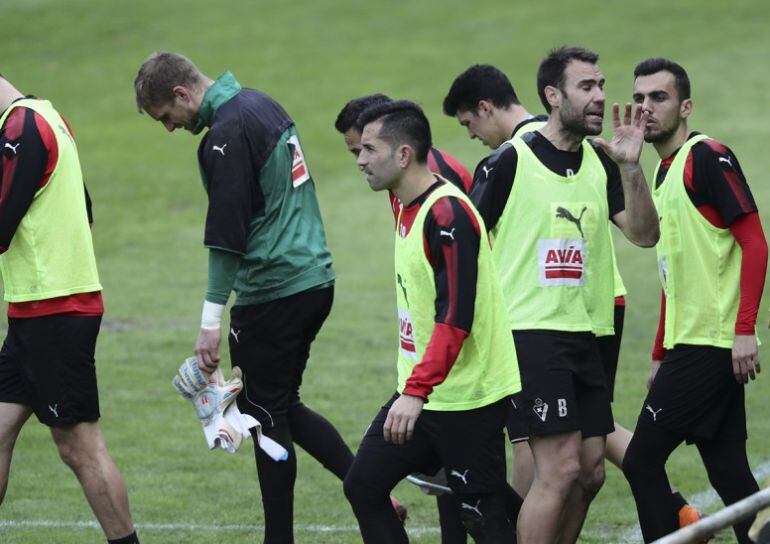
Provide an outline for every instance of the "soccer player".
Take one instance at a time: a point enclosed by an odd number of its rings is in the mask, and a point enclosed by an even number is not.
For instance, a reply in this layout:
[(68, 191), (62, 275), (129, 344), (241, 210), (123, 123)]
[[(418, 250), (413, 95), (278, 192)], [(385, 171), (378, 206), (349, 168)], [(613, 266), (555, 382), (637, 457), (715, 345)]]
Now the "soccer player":
[(407, 101), (396, 101), (369, 108), (362, 114), (362, 150), (357, 161), (373, 191), (390, 190), (404, 203), (395, 230), (395, 282), (399, 320), (398, 391), (378, 413), (364, 436), (344, 486), (366, 543), (407, 543), (407, 536), (389, 505), (388, 494), (395, 484), (413, 471), (431, 473), (444, 466), (450, 486), (461, 505), (464, 523), (477, 542), (514, 542), (514, 520), (509, 519), (509, 501), (519, 498), (506, 483), (503, 428), (510, 396), (519, 389), (515, 350), (506, 323), (506, 317), (483, 222), (464, 193), (430, 171), (426, 162), (431, 145), (430, 125), (418, 105)]
[[(470, 138), (477, 139), (493, 149), (497, 149), (509, 139), (542, 129), (546, 123), (548, 116), (530, 114), (520, 102), (508, 77), (496, 67), (489, 65), (473, 65), (455, 79), (443, 103), (444, 113), (451, 117), (456, 117), (459, 123), (467, 128)], [(614, 312), (614, 334), (598, 337), (597, 342), (608, 385), (610, 400), (614, 400), (615, 381), (620, 350), (626, 303), (625, 297), (626, 291), (613, 254), (614, 290), (615, 301)], [(528, 429), (520, 411), (513, 410), (507, 426), (509, 436), (514, 448), (514, 465), (512, 485), (521, 496), (526, 495), (535, 473), (531, 450), (528, 443)], [(606, 458), (620, 468), (632, 433), (615, 422), (615, 430), (607, 436)], [(494, 166), (495, 154), (479, 163), (473, 176), (481, 192), (486, 192), (485, 179)], [(682, 525), (699, 520), (699, 515), (673, 487), (672, 492), (681, 507), (680, 514)], [(492, 193), (484, 195), (488, 198), (495, 198)], [(487, 199), (487, 206), (493, 204)]]
[[(339, 113), (335, 122), (335, 128), (342, 134), (346, 146), (356, 159), (361, 151), (361, 128), (356, 121), (367, 108), (392, 101), (389, 97), (383, 94), (373, 94), (350, 100)], [(473, 178), (469, 171), (455, 158), (449, 154), (432, 146), (428, 155), (428, 166), (430, 170), (448, 180), (467, 194), (470, 192)], [(400, 210), (400, 201), (389, 191), (389, 196), (395, 220)]]
[(476, 180), (471, 194), (490, 232), (520, 366), (523, 387), (520, 406), (527, 423), (535, 466), (534, 480), (524, 502), (518, 525), (520, 542), (571, 542), (577, 539), (589, 504), (603, 483), (605, 436), (614, 430), (609, 395), (596, 337), (613, 334), (614, 304), (613, 255), (609, 226), (611, 219), (635, 245), (650, 247), (658, 240), (657, 216), (638, 160), (643, 143), (643, 128), (646, 121), (639, 110), (634, 118), (628, 104), (621, 123), (617, 106), (613, 107), (615, 129), (612, 141), (585, 139), (601, 132), (605, 105), (604, 78), (597, 65), (598, 55), (581, 48), (563, 47), (550, 52), (538, 69), (538, 92), (550, 118), (544, 127), (500, 146), (482, 165), (487, 169)]
[(22, 427), (33, 412), (41, 423), (49, 427), (61, 459), (73, 470), (109, 543), (134, 544), (139, 542), (133, 527), (125, 484), (107, 449), (98, 421), (100, 415), (94, 358), (95, 346), (104, 309), (90, 230), (91, 210), (71, 129), (49, 101), (23, 95), (7, 80), (0, 75), (0, 265), (8, 309), (8, 331), (0, 353), (0, 503), (5, 496), (14, 444)]
[[(384, 94), (374, 94), (351, 99), (340, 111), (335, 122), (335, 129), (342, 134), (346, 146), (353, 156), (357, 159), (361, 151), (361, 128), (356, 121), (367, 108), (390, 102), (393, 100)], [(442, 544), (466, 544), (467, 534), (460, 518), (459, 504), (451, 494), (441, 494), (436, 497), (440, 523)], [(428, 156), (428, 167), (430, 171), (451, 182), (466, 194), (470, 191), (472, 176), (462, 164), (449, 154), (431, 146)], [(387, 191), (395, 221), (397, 221), (401, 208), (401, 202), (391, 191)], [(441, 470), (437, 476), (442, 480), (446, 477)]]
[[(622, 467), (634, 494), (644, 540), (650, 542), (677, 529), (677, 509), (666, 490), (668, 485), (664, 469), (667, 458), (683, 441), (696, 444), (710, 481), (727, 506), (759, 490), (746, 458), (746, 422), (743, 386), (760, 371), (755, 326), (767, 265), (767, 246), (757, 209), (736, 155), (722, 143), (689, 129), (687, 121), (693, 106), (688, 75), (680, 65), (662, 58), (650, 58), (636, 65), (633, 99), (648, 118), (644, 139), (653, 145), (661, 159), (655, 172), (653, 194), (660, 219), (661, 236), (657, 248), (660, 276), (663, 287), (660, 321), (654, 347), (646, 397)], [(733, 526), (738, 542), (747, 543), (753, 516)]]
[(259, 91), (243, 88), (229, 71), (212, 82), (189, 59), (174, 53), (162, 52), (151, 55), (141, 67), (135, 81), (137, 105), (170, 131), (181, 127), (197, 134), (209, 127), (198, 148), (198, 159), (209, 201), (204, 242), (209, 251), (209, 282), (203, 307), (201, 327), (195, 350), (201, 370), (212, 373), (220, 363), (219, 353), (221, 316), (231, 290), (237, 297), (231, 311), (229, 340), (232, 364), (242, 369), (244, 388), (237, 400), (239, 409), (261, 421), (263, 433), (290, 451), (288, 461), (274, 461), (254, 443), (265, 518), (265, 543), (293, 542), (293, 494), (297, 463), (293, 445), (294, 441), (341, 480), (352, 463), (352, 453), (332, 424), (301, 402), (299, 391), (311, 344), (331, 309), (335, 276), (313, 184), (294, 121), (277, 102)]
[(508, 77), (495, 66), (475, 64), (455, 78), (443, 102), (443, 110), (446, 115), (457, 118), (458, 122), (467, 129), (470, 138), (475, 139), (494, 150), (513, 137), (541, 128), (549, 118), (545, 115), (533, 116), (521, 103)]

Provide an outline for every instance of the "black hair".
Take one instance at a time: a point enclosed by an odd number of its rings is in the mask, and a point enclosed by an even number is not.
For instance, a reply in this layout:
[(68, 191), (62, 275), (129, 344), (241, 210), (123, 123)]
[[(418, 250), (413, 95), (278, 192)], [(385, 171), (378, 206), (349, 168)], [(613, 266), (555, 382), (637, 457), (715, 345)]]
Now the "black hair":
[(413, 102), (405, 100), (396, 100), (372, 106), (363, 111), (356, 124), (363, 129), (367, 124), (377, 121), (382, 122), (378, 137), (386, 141), (394, 148), (404, 143), (414, 148), (416, 161), (422, 164), (426, 163), (429, 150), (432, 146), (432, 140), (430, 126), (428, 120), (420, 106)]
[(677, 63), (661, 57), (652, 57), (641, 62), (634, 68), (634, 77), (651, 75), (661, 71), (668, 71), (675, 77), (675, 85), (680, 102), (690, 98), (691, 96), (691, 87), (689, 77), (687, 73), (683, 67)]
[(392, 100), (384, 94), (377, 93), (377, 94), (368, 95), (350, 100), (342, 109), (339, 113), (334, 124), (336, 130), (343, 134), (350, 129), (355, 127), (360, 130), (362, 128), (356, 126), (356, 122), (361, 113), (369, 107), (389, 102)]
[(580, 47), (573, 47), (564, 46), (551, 50), (545, 58), (540, 63), (537, 74), (537, 88), (540, 99), (546, 111), (550, 113), (552, 109), (545, 96), (545, 87), (549, 86), (556, 87), (563, 91), (564, 79), (564, 73), (568, 64), (574, 60), (580, 61), (592, 64), (596, 64), (599, 57), (596, 53)]
[(459, 110), (477, 112), (479, 100), (490, 100), (497, 108), (507, 108), (512, 105), (520, 103), (511, 82), (505, 74), (494, 66), (486, 64), (474, 64), (458, 76), (453, 82), (443, 102), (443, 112), (453, 118)]

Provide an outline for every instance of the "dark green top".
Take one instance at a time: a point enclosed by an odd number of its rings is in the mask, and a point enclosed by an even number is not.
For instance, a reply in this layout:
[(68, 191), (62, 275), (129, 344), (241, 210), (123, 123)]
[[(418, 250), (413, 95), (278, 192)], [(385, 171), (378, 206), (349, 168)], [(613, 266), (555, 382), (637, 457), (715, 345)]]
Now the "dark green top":
[(202, 102), (195, 130), (210, 127), (200, 144), (198, 155), (203, 183), (209, 197), (204, 244), (210, 249), (209, 268), (209, 283), (206, 300), (224, 305), (232, 289), (236, 292), (236, 305), (255, 304), (286, 297), (299, 292), (332, 285), (335, 277), (312, 178), (307, 167), (298, 134), (291, 118), (273, 99), (258, 91), (242, 88), (230, 73), (226, 71), (207, 91)]

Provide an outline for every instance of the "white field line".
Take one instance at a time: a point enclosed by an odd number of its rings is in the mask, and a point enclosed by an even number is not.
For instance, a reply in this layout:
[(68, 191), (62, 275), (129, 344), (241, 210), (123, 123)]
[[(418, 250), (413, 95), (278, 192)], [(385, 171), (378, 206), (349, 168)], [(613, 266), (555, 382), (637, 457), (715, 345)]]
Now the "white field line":
[[(721, 506), (721, 500), (712, 487), (707, 490), (685, 498), (687, 498), (692, 506), (705, 513), (717, 505)], [(642, 537), (638, 522), (637, 524), (621, 533), (618, 537), (617, 541), (621, 544), (634, 544), (642, 542)], [(753, 473), (757, 481), (761, 482), (770, 475), (770, 461), (767, 461), (756, 468)]]
[[(237, 531), (255, 531), (261, 529), (259, 525), (243, 524), (220, 524), (170, 523), (141, 523), (136, 525), (138, 530), (155, 531), (198, 531), (219, 533)], [(0, 520), (0, 529), (51, 528), (92, 529), (100, 529), (98, 523), (94, 521), (63, 521), (41, 520)], [(354, 525), (344, 525), (334, 526), (297, 524), (294, 528), (297, 533), (354, 533), (358, 531), (358, 527)], [(701, 511), (707, 511), (719, 503), (720, 499), (713, 488), (689, 497), (690, 503)], [(634, 544), (642, 541), (641, 533), (638, 524), (618, 534), (608, 534), (608, 538), (621, 544)], [(437, 527), (408, 527), (407, 532), (412, 535), (417, 536), (428, 534), (438, 534), (441, 530)], [(759, 482), (770, 476), (770, 460), (759, 466), (753, 473)]]
[[(254, 524), (211, 524), (189, 523), (140, 523), (135, 526), (140, 531), (171, 531), (210, 532), (217, 533), (239, 531), (255, 531), (261, 529), (261, 526)], [(37, 528), (100, 529), (99, 524), (95, 521), (63, 521), (41, 520), (0, 520), (0, 529), (22, 529)], [(358, 527), (354, 525), (343, 525), (335, 526), (299, 524), (294, 526), (294, 531), (300, 533), (355, 533), (359, 531)], [(426, 534), (438, 534), (441, 530), (437, 527), (408, 527), (407, 532), (411, 535), (418, 536)]]

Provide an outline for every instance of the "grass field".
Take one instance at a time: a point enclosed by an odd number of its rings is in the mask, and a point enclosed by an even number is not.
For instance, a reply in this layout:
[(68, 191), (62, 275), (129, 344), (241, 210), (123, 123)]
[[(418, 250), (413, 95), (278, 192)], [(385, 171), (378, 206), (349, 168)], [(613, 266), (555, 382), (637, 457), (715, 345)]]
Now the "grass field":
[[(206, 451), (200, 428), (188, 405), (175, 396), (169, 379), (195, 342), (206, 274), (202, 237), (205, 202), (194, 157), (198, 139), (186, 133), (167, 135), (160, 125), (136, 113), (131, 83), (141, 62), (154, 49), (174, 50), (188, 55), (213, 77), (230, 68), (244, 85), (256, 87), (276, 97), (296, 120), (317, 187), (338, 277), (335, 307), (314, 348), (303, 391), (305, 402), (329, 417), (354, 449), (377, 408), (394, 389), (396, 333), (392, 280), (392, 221), (384, 195), (372, 195), (331, 125), (340, 107), (351, 97), (378, 91), (419, 101), (432, 121), (435, 144), (473, 167), (486, 151), (440, 110), (441, 101), (454, 77), (473, 62), (490, 62), (509, 73), (524, 104), (539, 113), (533, 73), (548, 48), (565, 43), (584, 45), (600, 52), (609, 101), (626, 101), (630, 98), (634, 63), (653, 54), (673, 57), (690, 71), (696, 104), (691, 126), (727, 143), (736, 153), (751, 184), (765, 224), (770, 226), (770, 189), (767, 184), (767, 64), (769, 11), (762, 0), (727, 3), (716, 0), (630, 3), (600, 1), (550, 2), (382, 2), (174, 1), (0, 0), (4, 37), (0, 70), (23, 91), (51, 99), (73, 126), (95, 211), (94, 236), (107, 309), (97, 352), (104, 429), (112, 452), (124, 475), (143, 542), (256, 542), (262, 515), (250, 445), (236, 456)], [(59, 462), (47, 430), (33, 419), (22, 432), (16, 451), (7, 499), (0, 509), (0, 543), (77, 543), (102, 541), (73, 475)], [(659, 295), (653, 251), (634, 248), (617, 238), (618, 261), (630, 293), (614, 410), (618, 421), (633, 428), (643, 396)], [(297, 543), (351, 543), (361, 541), (339, 483), (300, 451), (296, 501)], [(591, 509), (581, 542), (594, 543), (633, 541), (636, 514), (626, 481), (618, 471), (609, 467), (606, 484)], [(759, 469), (770, 460), (770, 380), (764, 376), (747, 388), (750, 460)], [(396, 494), (409, 505), (414, 542), (438, 542), (435, 505), (404, 483)], [(709, 485), (694, 448), (681, 448), (669, 464), (671, 479), (689, 497), (705, 491)], [(767, 298), (760, 312), (761, 338), (767, 343)], [(648, 147), (643, 156), (650, 177), (655, 152)]]

